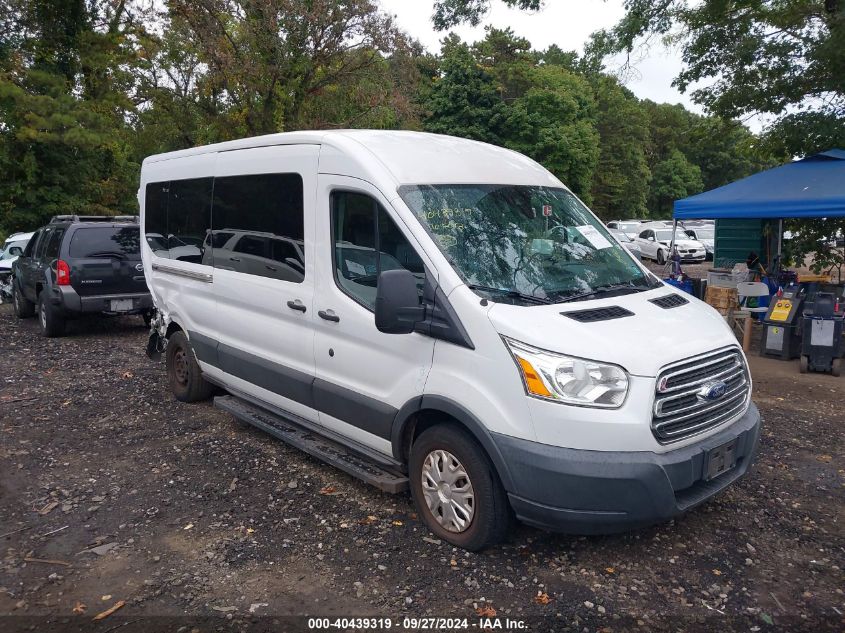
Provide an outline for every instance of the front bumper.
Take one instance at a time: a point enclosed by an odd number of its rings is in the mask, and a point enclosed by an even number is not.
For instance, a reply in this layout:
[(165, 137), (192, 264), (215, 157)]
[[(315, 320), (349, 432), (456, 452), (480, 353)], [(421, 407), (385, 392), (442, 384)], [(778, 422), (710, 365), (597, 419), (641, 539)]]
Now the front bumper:
[[(570, 449), (551, 446), (494, 433), (493, 440), (507, 465), (513, 484), (508, 496), (517, 518), (530, 525), (552, 530), (578, 534), (612, 533), (649, 525), (670, 519), (711, 498), (746, 473), (756, 453), (761, 424), (759, 412), (753, 402), (744, 416), (720, 432), (697, 443), (662, 454), (649, 452), (610, 452)], [(710, 481), (705, 480), (705, 456), (709, 450), (730, 441), (737, 437), (736, 464), (733, 469)]]
[(80, 296), (71, 286), (59, 286), (54, 289), (54, 294), (51, 299), (53, 304), (59, 307), (65, 315), (88, 313), (114, 313), (111, 308), (111, 300), (132, 300), (132, 308), (121, 310), (118, 314), (136, 314), (148, 311), (153, 308), (153, 301), (149, 292), (139, 293), (128, 293), (101, 295), (92, 295)]

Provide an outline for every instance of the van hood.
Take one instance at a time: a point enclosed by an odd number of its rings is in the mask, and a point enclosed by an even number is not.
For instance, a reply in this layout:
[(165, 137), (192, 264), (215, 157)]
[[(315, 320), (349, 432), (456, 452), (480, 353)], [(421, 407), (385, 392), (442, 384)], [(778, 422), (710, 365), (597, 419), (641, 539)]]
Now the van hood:
[[(620, 365), (633, 375), (653, 377), (668, 363), (738, 343), (722, 317), (716, 310), (687, 294), (674, 291), (665, 286), (650, 291), (589, 301), (533, 306), (520, 306), (497, 303), (488, 311), (488, 317), (498, 334), (550, 351)], [(632, 312), (632, 316), (587, 322), (580, 322), (564, 314), (597, 308), (617, 306)], [(648, 300), (667, 296), (675, 293), (688, 300), (686, 304), (668, 309), (662, 308)]]

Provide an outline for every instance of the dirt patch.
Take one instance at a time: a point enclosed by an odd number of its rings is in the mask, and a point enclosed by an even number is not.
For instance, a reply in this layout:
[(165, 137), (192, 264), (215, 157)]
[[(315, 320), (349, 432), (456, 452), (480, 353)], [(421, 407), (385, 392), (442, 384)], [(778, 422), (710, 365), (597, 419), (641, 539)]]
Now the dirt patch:
[[(169, 395), (162, 365), (149, 362), (143, 354), (146, 332), (139, 318), (74, 323), (67, 338), (49, 340), (38, 337), (34, 321), (16, 321), (7, 306), (0, 306), (1, 352), (6, 370), (0, 389), (0, 620), (13, 628), (74, 626), (102, 631), (119, 624), (175, 630), (188, 621), (203, 621), (208, 629), (230, 626), (272, 629), (290, 615), (391, 617), (398, 629), (404, 616), (439, 616), (477, 619), (477, 610), (489, 605), (501, 616), (524, 619), (532, 629), (580, 630), (842, 630), (845, 605), (842, 568), (845, 563), (843, 413), (845, 381), (817, 374), (799, 375), (796, 364), (751, 357), (755, 396), (765, 421), (759, 457), (748, 476), (716, 499), (669, 524), (614, 537), (578, 538), (517, 527), (507, 544), (475, 555), (436, 542), (417, 520), (408, 497), (385, 495), (253, 429), (244, 429), (208, 404), (183, 405)], [(122, 599), (126, 605), (97, 624), (90, 618)], [(318, 494), (326, 486), (337, 494)]]

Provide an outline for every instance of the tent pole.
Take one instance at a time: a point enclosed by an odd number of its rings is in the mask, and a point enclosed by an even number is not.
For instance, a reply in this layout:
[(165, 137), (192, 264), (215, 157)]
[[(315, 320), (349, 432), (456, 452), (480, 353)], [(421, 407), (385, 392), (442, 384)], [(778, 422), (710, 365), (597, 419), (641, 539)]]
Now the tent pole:
[(783, 219), (781, 218), (778, 222), (778, 231), (777, 254), (779, 260), (780, 260), (782, 253), (783, 226)]
[(669, 253), (666, 260), (667, 265), (671, 265), (669, 262), (673, 261), (672, 256), (673, 258), (674, 250), (675, 240), (678, 222), (677, 218), (673, 218), (673, 225), (672, 238), (670, 242)]

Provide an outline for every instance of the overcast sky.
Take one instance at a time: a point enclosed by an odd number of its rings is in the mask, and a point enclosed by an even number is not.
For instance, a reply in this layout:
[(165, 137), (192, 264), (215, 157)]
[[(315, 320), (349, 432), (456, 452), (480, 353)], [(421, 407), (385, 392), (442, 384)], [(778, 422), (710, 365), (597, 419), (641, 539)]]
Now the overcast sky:
[[(473, 42), (484, 37), (484, 24), (502, 28), (511, 27), (516, 34), (529, 40), (535, 49), (544, 49), (554, 43), (564, 50), (582, 50), (591, 33), (600, 29), (612, 27), (623, 15), (622, 0), (546, 0), (544, 8), (535, 13), (511, 9), (499, 0), (492, 0), (492, 8), (479, 27), (461, 26), (453, 30), (465, 41)], [(670, 85), (682, 67), (679, 50), (668, 50), (658, 45), (652, 47), (645, 58), (637, 62), (635, 76), (628, 77), (626, 84), (637, 96), (658, 102), (681, 103), (693, 111), (701, 112), (701, 108)], [(399, 26), (421, 42), (432, 52), (440, 52), (440, 40), (447, 34), (433, 31), (431, 20), (433, 0), (379, 0), (385, 11), (395, 15)]]

